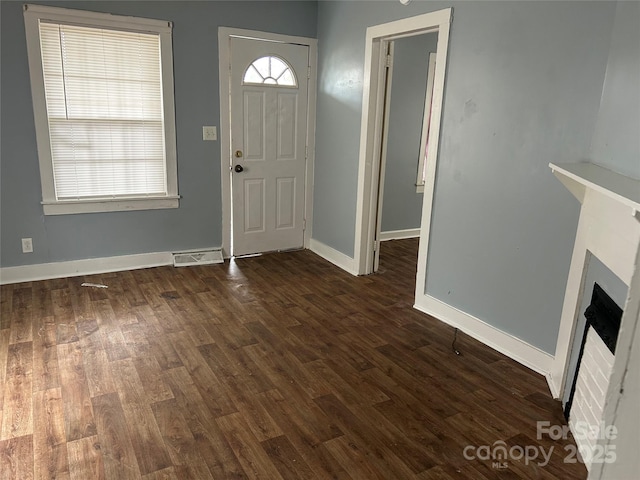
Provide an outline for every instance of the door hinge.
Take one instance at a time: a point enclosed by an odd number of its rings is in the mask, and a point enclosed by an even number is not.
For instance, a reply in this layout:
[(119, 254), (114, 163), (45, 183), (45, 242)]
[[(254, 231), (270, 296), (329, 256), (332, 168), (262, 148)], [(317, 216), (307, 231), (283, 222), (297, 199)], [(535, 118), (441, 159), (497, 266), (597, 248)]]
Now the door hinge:
[(308, 158), (308, 147), (306, 144), (305, 149), (305, 160), (309, 159)]
[(306, 231), (306, 219), (303, 219), (303, 231)]
[(311, 66), (308, 66), (307, 74), (307, 78), (310, 79), (311, 75)]
[(387, 54), (386, 57), (386, 68), (391, 68), (392, 64), (392, 56), (391, 54)]
[(374, 240), (373, 245), (373, 250), (375, 253), (378, 249), (378, 245), (380, 243), (376, 240)]

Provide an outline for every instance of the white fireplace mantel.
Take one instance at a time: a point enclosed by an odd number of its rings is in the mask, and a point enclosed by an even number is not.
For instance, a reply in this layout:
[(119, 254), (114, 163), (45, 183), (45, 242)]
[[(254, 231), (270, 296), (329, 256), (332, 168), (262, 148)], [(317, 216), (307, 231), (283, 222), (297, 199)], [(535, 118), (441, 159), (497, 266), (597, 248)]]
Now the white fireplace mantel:
[(556, 349), (549, 374), (549, 383), (553, 396), (559, 398), (564, 385), (571, 344), (582, 298), (586, 273), (590, 258), (593, 254), (627, 285), (631, 285), (632, 278), (636, 272), (636, 259), (640, 245), (640, 181), (616, 173), (591, 163), (559, 164), (550, 163), (550, 167), (555, 175), (582, 204), (576, 237), (566, 289)]
[[(637, 378), (637, 360), (632, 360), (640, 347), (637, 343), (640, 326), (640, 181), (611, 171), (591, 163), (556, 164), (550, 163), (550, 167), (554, 174), (581, 203), (580, 213), (560, 322), (555, 352), (547, 378), (551, 392), (556, 399), (560, 396), (566, 381), (571, 345), (585, 288), (585, 279), (591, 255), (595, 256), (628, 286), (627, 300), (623, 310), (617, 347), (601, 420), (604, 424), (617, 426), (620, 436), (627, 440), (617, 445), (619, 465), (615, 465), (616, 472), (632, 472), (638, 464), (637, 448), (638, 434), (636, 413), (627, 418), (618, 417), (624, 395), (628, 396), (635, 408), (639, 394), (637, 384), (633, 388), (633, 378)], [(597, 463), (591, 467), (589, 478), (604, 479), (605, 464)], [(598, 440), (599, 445), (615, 445), (615, 439)]]
[(551, 162), (549, 165), (555, 175), (572, 193), (583, 204), (587, 189), (592, 189), (630, 207), (634, 216), (640, 211), (640, 181), (614, 172), (595, 164), (589, 163), (555, 164)]
[[(573, 337), (585, 288), (585, 279), (590, 259), (594, 255), (628, 286), (628, 294), (622, 317), (613, 369), (606, 394), (602, 423), (617, 426), (622, 438), (630, 438), (634, 447), (626, 448), (626, 443), (618, 445), (622, 471), (630, 465), (639, 464), (636, 452), (638, 432), (631, 419), (617, 418), (623, 395), (631, 395), (632, 400), (638, 396), (637, 387), (625, 390), (630, 380), (638, 375), (637, 365), (632, 366), (632, 351), (638, 351), (638, 330), (640, 326), (640, 181), (615, 173), (592, 163), (558, 164), (550, 163), (550, 167), (555, 175), (581, 203), (580, 215), (566, 288), (555, 353), (547, 379), (553, 396), (558, 399), (566, 382), (568, 361)], [(601, 479), (605, 468), (603, 464), (593, 464), (589, 478)], [(599, 444), (616, 444), (611, 440), (599, 440)]]

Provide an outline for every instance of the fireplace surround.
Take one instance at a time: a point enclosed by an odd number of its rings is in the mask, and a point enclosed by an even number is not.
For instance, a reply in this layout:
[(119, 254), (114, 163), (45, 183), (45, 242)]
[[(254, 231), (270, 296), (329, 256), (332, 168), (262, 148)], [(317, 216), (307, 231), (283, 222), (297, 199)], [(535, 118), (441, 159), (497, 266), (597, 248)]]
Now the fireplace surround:
[[(609, 383), (605, 393), (604, 407), (600, 418), (595, 420), (609, 423), (616, 419), (615, 413), (621, 397), (630, 359), (640, 311), (640, 269), (636, 268), (640, 255), (640, 181), (613, 172), (592, 163), (560, 164), (551, 163), (550, 167), (555, 175), (581, 203), (581, 209), (565, 294), (555, 353), (548, 376), (549, 386), (554, 397), (559, 398), (569, 376), (567, 370), (569, 355), (581, 304), (587, 268), (592, 255), (596, 257), (628, 286), (628, 293), (618, 337), (618, 343)], [(598, 465), (593, 468), (601, 473), (603, 466)]]
[[(565, 418), (569, 419), (569, 415), (576, 395), (576, 386), (580, 370), (585, 367), (586, 362), (583, 363), (585, 351), (589, 357), (593, 357), (590, 348), (594, 341), (587, 342), (588, 337), (596, 335), (602, 344), (598, 346), (600, 350), (608, 349), (612, 359), (615, 354), (616, 345), (622, 316), (622, 310), (615, 302), (602, 288), (599, 284), (595, 283), (592, 291), (591, 302), (584, 313), (586, 322), (582, 331), (576, 332), (576, 336), (580, 341), (578, 360), (573, 372), (568, 372), (574, 378), (568, 377), (566, 382), (570, 382), (571, 392), (564, 408)], [(602, 354), (593, 356), (602, 358), (605, 354), (608, 361), (609, 355), (603, 351)], [(594, 383), (603, 381), (603, 379), (596, 379)], [(609, 375), (605, 375), (607, 384)]]

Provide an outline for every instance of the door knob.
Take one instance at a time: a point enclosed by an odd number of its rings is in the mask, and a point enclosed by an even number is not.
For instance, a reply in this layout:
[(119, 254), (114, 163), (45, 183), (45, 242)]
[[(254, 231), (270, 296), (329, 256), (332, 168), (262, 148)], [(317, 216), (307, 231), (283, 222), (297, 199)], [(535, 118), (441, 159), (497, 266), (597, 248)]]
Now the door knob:
[(245, 169), (241, 166), (243, 165), (236, 164), (234, 168), (235, 172), (240, 173)]

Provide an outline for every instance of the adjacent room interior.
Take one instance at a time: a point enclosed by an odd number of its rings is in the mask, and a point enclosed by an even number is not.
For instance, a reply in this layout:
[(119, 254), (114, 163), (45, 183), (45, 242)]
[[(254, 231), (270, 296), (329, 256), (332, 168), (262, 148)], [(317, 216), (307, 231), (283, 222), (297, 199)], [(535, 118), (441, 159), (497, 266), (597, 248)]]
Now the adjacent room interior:
[(412, 0), (226, 1), (62, 1), (0, 2), (0, 386), (0, 470), (2, 478), (131, 479), (242, 478), (297, 479), (557, 478), (634, 479), (640, 469), (640, 369), (640, 1), (472, 2)]

